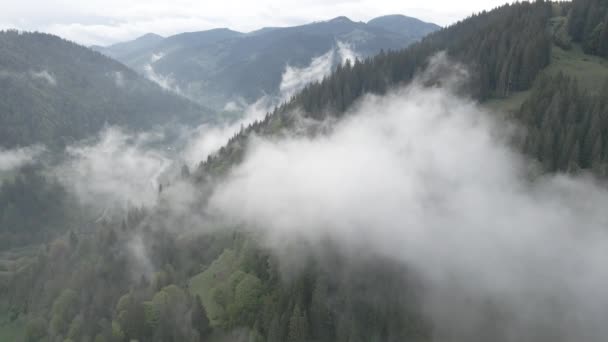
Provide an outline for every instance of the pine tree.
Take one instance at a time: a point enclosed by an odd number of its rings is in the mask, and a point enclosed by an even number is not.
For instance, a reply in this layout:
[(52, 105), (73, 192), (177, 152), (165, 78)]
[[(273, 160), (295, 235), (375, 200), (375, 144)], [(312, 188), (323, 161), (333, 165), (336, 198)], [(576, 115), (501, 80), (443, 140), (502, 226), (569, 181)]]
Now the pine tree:
[(200, 296), (197, 294), (194, 298), (194, 301), (192, 309), (191, 318), (193, 328), (199, 332), (201, 339), (209, 335), (211, 331), (210, 323), (205, 309), (202, 303)]
[(295, 305), (292, 315), (289, 322), (288, 342), (303, 342), (307, 340), (308, 336), (308, 321), (305, 313), (301, 310), (299, 305)]

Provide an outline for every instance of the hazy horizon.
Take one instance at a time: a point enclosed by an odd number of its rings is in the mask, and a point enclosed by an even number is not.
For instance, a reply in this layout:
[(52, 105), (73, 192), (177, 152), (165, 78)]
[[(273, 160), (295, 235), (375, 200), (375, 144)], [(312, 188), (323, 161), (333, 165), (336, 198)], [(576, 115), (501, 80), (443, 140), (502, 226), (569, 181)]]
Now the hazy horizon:
[(248, 32), (265, 27), (274, 26), (293, 26), (345, 16), (354, 21), (367, 21), (379, 16), (393, 14), (401, 14), (443, 26), (447, 26), (472, 14), (497, 7), (509, 1), (493, 0), (470, 0), (456, 3), (444, 0), (437, 0), (421, 3), (410, 0), (402, 1), (340, 0), (328, 5), (326, 2), (316, 0), (300, 1), (288, 1), (266, 0), (254, 3), (244, 3), (231, 0), (211, 5), (187, 0), (178, 0), (169, 4), (162, 1), (131, 1), (127, 3), (115, 0), (105, 1), (101, 5), (98, 1), (78, 2), (71, 0), (52, 0), (42, 3), (37, 0), (24, 0), (26, 1), (6, 3), (0, 16), (0, 29), (14, 29), (52, 33), (84, 45), (107, 45), (136, 38), (147, 33), (154, 33), (164, 36), (185, 32), (206, 30), (214, 28), (229, 28), (237, 31)]

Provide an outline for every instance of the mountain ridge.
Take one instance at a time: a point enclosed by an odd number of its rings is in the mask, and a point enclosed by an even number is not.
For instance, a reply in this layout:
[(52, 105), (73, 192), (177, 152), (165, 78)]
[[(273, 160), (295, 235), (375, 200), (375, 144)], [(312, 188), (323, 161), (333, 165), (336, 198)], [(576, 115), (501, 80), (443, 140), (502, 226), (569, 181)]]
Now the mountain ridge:
[(155, 125), (184, 120), (190, 122), (208, 117), (209, 110), (186, 99), (170, 93), (126, 67), (121, 63), (89, 49), (50, 34), (5, 31), (0, 33), (0, 142), (0, 146), (7, 148), (35, 144), (61, 145), (87, 137), (107, 125), (121, 125), (134, 129), (150, 129)]
[[(303, 163), (301, 172), (314, 179), (326, 171), (340, 185), (327, 189), (333, 196), (348, 191), (342, 184), (354, 184), (356, 208), (343, 206), (344, 196), (338, 196), (334, 208), (301, 193), (304, 187), (327, 188), (326, 183), (296, 183), (297, 193), (266, 214), (273, 223), (254, 220), (249, 228), (231, 216), (226, 226), (214, 218), (201, 221), (201, 203), (196, 202), (190, 217), (171, 193), (185, 188), (170, 186), (159, 192), (162, 204), (149, 212), (135, 207), (124, 218), (76, 229), (38, 248), (16, 250), (0, 255), (1, 322), (0, 337), (91, 341), (254, 341), (258, 342), (437, 341), (603, 341), (606, 335), (601, 313), (605, 312), (603, 292), (604, 215), (600, 213), (604, 190), (585, 179), (585, 193), (569, 192), (576, 179), (570, 176), (540, 177), (539, 183), (524, 169), (515, 188), (501, 178), (488, 186), (495, 190), (479, 199), (474, 195), (486, 186), (485, 173), (519, 170), (517, 165), (494, 171), (482, 162), (471, 163), (461, 150), (455, 161), (451, 144), (438, 144), (442, 150), (421, 148), (424, 166), (444, 153), (451, 157), (438, 178), (408, 163), (399, 169), (421, 174), (423, 182), (403, 182), (409, 172), (388, 173), (413, 191), (427, 193), (421, 201), (410, 202), (375, 173), (329, 167), (333, 163)], [(587, 169), (600, 176), (608, 160), (608, 86), (591, 93), (584, 87), (599, 87), (588, 75), (608, 72), (603, 46), (592, 39), (608, 21), (598, 23), (596, 17), (608, 18), (608, 8), (593, 10), (605, 0), (575, 0), (576, 12), (570, 3), (535, 2), (510, 4), (471, 17), (432, 34), (405, 49), (345, 64), (321, 81), (314, 82), (258, 122), (246, 127), (193, 173), (183, 172), (185, 187), (203, 192), (229, 178), (245, 179), (254, 171), (237, 172), (252, 135), (265, 138), (292, 136), (302, 116), (310, 124), (345, 119), (355, 103), (368, 94), (381, 96), (407, 85), (429, 65), (429, 59), (439, 54), (469, 69), (471, 78), (458, 89), (468, 104), (523, 97), (508, 115), (529, 133), (525, 142), (515, 141), (512, 147), (541, 162), (547, 171)], [(286, 172), (283, 167), (301, 156), (290, 154), (293, 158), (274, 165), (264, 158), (261, 168), (275, 168), (281, 176), (264, 178), (259, 187), (238, 186), (227, 201), (249, 196), (259, 203), (271, 200), (274, 188)], [(439, 208), (430, 221), (414, 234), (399, 235), (402, 226), (417, 225), (428, 207)], [(356, 165), (373, 168), (373, 150), (337, 150), (339, 166), (343, 154), (364, 155)], [(569, 29), (551, 30), (553, 22), (568, 22), (573, 15), (593, 13)], [(345, 246), (330, 233), (311, 239), (318, 226), (347, 233)], [(420, 137), (413, 136), (394, 153), (407, 154)], [(254, 227), (275, 224), (280, 233), (270, 237)], [(520, 236), (514, 214), (531, 218)], [(411, 262), (397, 262), (392, 250), (405, 251)], [(395, 245), (374, 239), (376, 230), (384, 231)], [(463, 194), (456, 206), (449, 206), (449, 193)], [(274, 241), (292, 237), (293, 243), (279, 244), (279, 253), (272, 248)], [(553, 178), (562, 184), (555, 192), (545, 190)], [(464, 273), (453, 267), (462, 256), (467, 261)], [(591, 260), (576, 257), (584, 248), (590, 247)], [(569, 274), (572, 265), (581, 266), (583, 277)], [(430, 235), (428, 250), (415, 236)], [(289, 212), (302, 212), (303, 221), (290, 220)], [(450, 135), (450, 142), (469, 140), (467, 135)], [(584, 213), (577, 221), (560, 210)], [(551, 237), (560, 234), (563, 227), (567, 238), (556, 243)], [(451, 178), (462, 167), (468, 179)], [(291, 221), (302, 231), (289, 237)], [(493, 146), (493, 134), (483, 136), (482, 142)], [(501, 199), (524, 199), (524, 206), (511, 206), (513, 201)], [(171, 217), (173, 204), (180, 207), (178, 218)], [(440, 85), (437, 79), (427, 79), (429, 88)], [(394, 133), (391, 127), (382, 126), (382, 135)], [(591, 307), (579, 311), (579, 298)], [(320, 206), (322, 221), (312, 219)], [(578, 37), (570, 33), (589, 26)], [(510, 197), (511, 192), (524, 192), (524, 196)], [(317, 147), (308, 154), (324, 153)], [(380, 196), (384, 187), (390, 196)]]
[[(243, 33), (226, 29), (217, 29), (179, 34), (168, 37), (151, 47), (139, 50), (133, 54), (123, 54), (113, 46), (97, 50), (124, 63), (144, 75), (148, 74), (152, 71), (157, 75), (170, 78), (191, 98), (220, 110), (230, 101), (251, 103), (266, 94), (277, 95), (286, 65), (301, 68), (308, 66), (314, 58), (321, 56), (336, 47), (337, 42), (347, 43), (362, 59), (384, 50), (400, 49), (419, 39), (432, 28), (438, 29), (440, 27), (420, 21), (408, 24), (413, 27), (422, 26), (406, 35), (402, 30), (397, 32), (385, 29), (382, 25), (369, 25), (363, 22), (356, 22), (344, 17), (337, 17), (329, 20), (288, 27), (267, 27), (247, 33)], [(201, 38), (197, 43), (195, 36)]]

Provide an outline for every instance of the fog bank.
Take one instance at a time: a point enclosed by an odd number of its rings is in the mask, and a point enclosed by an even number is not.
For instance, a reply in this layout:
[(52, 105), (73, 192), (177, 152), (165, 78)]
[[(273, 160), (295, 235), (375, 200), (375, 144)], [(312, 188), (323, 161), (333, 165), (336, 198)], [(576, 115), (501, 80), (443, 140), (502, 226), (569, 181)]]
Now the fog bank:
[(209, 213), (262, 234), (266, 245), (282, 256), (293, 254), (290, 245), (308, 246), (311, 254), (326, 240), (334, 241), (346, 255), (385, 257), (420, 271), (429, 289), (426, 305), (439, 340), (554, 340), (603, 340), (608, 330), (602, 319), (608, 315), (608, 297), (605, 287), (608, 271), (604, 264), (608, 260), (607, 215), (604, 207), (608, 200), (608, 192), (592, 178), (554, 175), (531, 179), (530, 162), (510, 148), (509, 143), (514, 127), (481, 108), (475, 102), (456, 96), (451, 89), (435, 87), (425, 88), (417, 81), (410, 87), (392, 92), (384, 97), (368, 96), (326, 135), (317, 138), (295, 137), (280, 139), (252, 138), (246, 157), (217, 188), (210, 200)]

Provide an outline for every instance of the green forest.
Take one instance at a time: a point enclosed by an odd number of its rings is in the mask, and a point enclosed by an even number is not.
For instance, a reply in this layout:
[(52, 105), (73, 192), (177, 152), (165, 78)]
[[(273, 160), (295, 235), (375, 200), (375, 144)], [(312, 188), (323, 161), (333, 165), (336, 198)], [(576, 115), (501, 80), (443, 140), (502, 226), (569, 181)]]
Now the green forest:
[[(293, 342), (436, 341), (434, 326), (425, 313), (424, 300), (426, 291), (416, 276), (418, 271), (375, 255), (364, 264), (350, 262), (328, 242), (286, 276), (277, 257), (261, 243), (259, 237), (227, 224), (206, 223), (204, 235), (186, 229), (192, 222), (166, 220), (169, 197), (159, 190), (159, 206), (152, 208), (131, 207), (122, 219), (94, 220), (52, 177), (36, 167), (26, 167), (0, 184), (0, 341), (52, 342), (203, 341)], [(407, 48), (344, 64), (320, 82), (313, 83), (255, 123), (243, 128), (217, 153), (202, 161), (195, 170), (182, 172), (183, 181), (202, 194), (243, 160), (250, 136), (278, 136), (297, 128), (296, 110), (310, 120), (342, 119), (365, 94), (381, 95), (411, 82), (428, 64), (429, 58), (442, 51), (471, 70), (471, 76), (461, 91), (493, 111), (501, 112), (526, 130), (512, 145), (537, 163), (541, 173), (565, 172), (571, 174), (589, 172), (604, 180), (608, 172), (608, 2), (602, 0), (575, 0), (571, 2), (534, 1), (501, 6), (491, 11), (479, 13), (433, 33)], [(78, 82), (93, 82), (70, 75), (71, 66), (64, 65), (56, 75), (58, 86), (50, 89), (38, 80), (26, 80), (0, 74), (0, 87), (9, 87), (13, 97), (0, 99), (0, 142), (7, 146), (20, 146), (25, 141), (50, 143), (82, 137), (109, 121), (141, 127), (161, 120), (154, 117), (168, 111), (188, 120), (205, 111), (202, 107), (167, 93), (124, 68), (125, 76), (135, 89), (129, 94), (104, 83), (90, 93), (80, 94)], [(501, 313), (488, 305), (487, 330), (480, 333), (480, 341), (513, 341), (500, 327)], [(37, 51), (18, 51), (0, 43), (0, 62), (7, 58), (17, 64), (25, 56), (43, 57)], [(149, 267), (133, 273), (132, 251), (148, 251)], [(55, 91), (75, 93), (74, 101), (59, 103), (45, 100)], [(91, 54), (109, 66), (111, 60), (68, 42), (62, 42), (76, 53)], [(27, 102), (30, 115), (14, 115), (15, 103)], [(17, 32), (2, 32), (0, 39), (10, 42)], [(61, 55), (47, 54), (48, 63), (60, 63)], [(52, 38), (33, 33), (28, 39), (48, 40)], [(549, 334), (537, 340), (555, 341)]]
[(41, 143), (53, 148), (66, 146), (75, 141), (86, 138), (106, 125), (119, 125), (132, 129), (151, 129), (166, 122), (197, 123), (210, 119), (208, 110), (186, 99), (171, 93), (117, 62), (87, 48), (52, 35), (40, 33), (26, 33), (8, 30), (0, 32), (0, 65), (4, 68), (0, 72), (0, 90), (4, 96), (0, 100), (0, 144), (6, 148), (31, 145)]

